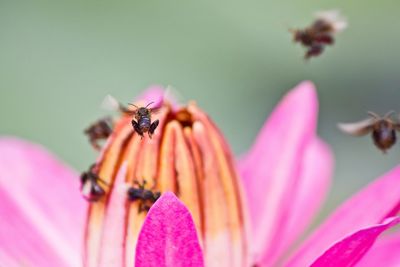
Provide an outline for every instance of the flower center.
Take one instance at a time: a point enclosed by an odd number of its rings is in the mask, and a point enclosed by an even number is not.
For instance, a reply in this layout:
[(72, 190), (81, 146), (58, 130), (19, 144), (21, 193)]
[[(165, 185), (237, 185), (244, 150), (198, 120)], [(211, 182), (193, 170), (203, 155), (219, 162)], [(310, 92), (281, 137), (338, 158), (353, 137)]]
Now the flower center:
[(104, 181), (107, 186), (102, 186), (105, 195), (97, 201), (91, 202), (88, 213), (85, 241), (85, 266), (134, 266), (135, 251), (138, 235), (148, 210), (162, 192), (172, 191), (182, 200), (191, 212), (204, 252), (206, 266), (247, 266), (246, 220), (242, 200), (241, 188), (234, 166), (234, 160), (228, 147), (221, 134), (209, 117), (192, 102), (186, 107), (174, 111), (170, 105), (165, 104), (151, 117), (152, 121), (159, 120), (159, 124), (151, 138), (147, 136), (142, 137), (134, 131), (131, 121), (133, 117), (125, 114), (116, 122), (112, 133), (97, 160), (96, 167), (98, 177)]

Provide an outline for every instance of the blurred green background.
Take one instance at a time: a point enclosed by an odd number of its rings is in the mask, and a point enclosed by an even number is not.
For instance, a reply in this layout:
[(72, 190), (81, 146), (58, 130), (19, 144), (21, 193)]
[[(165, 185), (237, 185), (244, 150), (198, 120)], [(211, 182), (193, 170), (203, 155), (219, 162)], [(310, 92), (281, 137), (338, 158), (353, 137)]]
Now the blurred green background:
[[(248, 148), (264, 120), (284, 93), (302, 80), (309, 79), (317, 84), (320, 101), (319, 134), (333, 146), (336, 157), (335, 181), (326, 210), (330, 209), (359, 188), (397, 164), (400, 154), (400, 147), (396, 146), (386, 155), (375, 149), (369, 137), (355, 138), (341, 134), (336, 127), (336, 122), (362, 119), (368, 109), (382, 114), (391, 109), (399, 111), (400, 93), (399, 53), (400, 41), (400, 3), (396, 1), (239, 1), (15, 1), (1, 0), (0, 8), (0, 135), (15, 135), (41, 143), (78, 170), (84, 170), (96, 157), (81, 131), (90, 123), (106, 113), (100, 109), (100, 103), (107, 93), (127, 102), (150, 84), (172, 85), (183, 95), (184, 100), (195, 99), (217, 122), (232, 145), (237, 156)], [(338, 36), (336, 44), (319, 58), (306, 62), (302, 61), (303, 49), (293, 43), (287, 28), (307, 26), (312, 20), (314, 11), (339, 8), (349, 21), (349, 28)]]

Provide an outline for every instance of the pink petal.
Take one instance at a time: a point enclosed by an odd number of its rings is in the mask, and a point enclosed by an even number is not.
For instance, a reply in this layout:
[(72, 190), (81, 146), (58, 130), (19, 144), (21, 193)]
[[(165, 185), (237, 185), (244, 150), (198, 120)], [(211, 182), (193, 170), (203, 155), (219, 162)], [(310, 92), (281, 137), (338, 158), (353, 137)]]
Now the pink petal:
[(145, 104), (146, 104), (154, 101), (155, 103), (151, 106), (155, 107), (157, 107), (161, 106), (164, 100), (164, 97), (165, 91), (163, 87), (159, 85), (155, 85), (148, 87), (137, 99), (145, 102)]
[(282, 236), (282, 249), (278, 252), (281, 253), (287, 249), (289, 245), (293, 243), (311, 222), (314, 216), (320, 209), (324, 201), (328, 191), (333, 171), (334, 159), (331, 151), (327, 144), (318, 139), (314, 139), (307, 147), (303, 158), (301, 175), (297, 190), (293, 196), (292, 203), (292, 211), (288, 219), (286, 231)]
[(357, 265), (359, 267), (374, 267), (378, 266), (393, 267), (398, 267), (400, 264), (400, 233), (396, 233), (396, 235), (392, 235), (385, 237), (378, 240), (371, 249), (360, 261)]
[(167, 101), (175, 107), (178, 105), (177, 97), (178, 96), (173, 94), (175, 93), (167, 88), (166, 90), (163, 86), (157, 85), (153, 85), (146, 89), (137, 99), (138, 100), (142, 101), (144, 105), (146, 105), (151, 102), (155, 102), (150, 106), (153, 107), (159, 107), (164, 103), (162, 102)]
[[(28, 208), (19, 206), (2, 187), (0, 190), (0, 199), (1, 197), (0, 212), (1, 219), (0, 222), (0, 266), (6, 266), (10, 267), (15, 266), (73, 266), (77, 266), (79, 258), (77, 253), (73, 250), (72, 255), (76, 254), (74, 259), (69, 260), (63, 251), (64, 248), (71, 250), (62, 238), (60, 234), (56, 232), (49, 222), (44, 219), (42, 215), (33, 210), (29, 210)], [(43, 233), (50, 224), (49, 233)]]
[(173, 193), (168, 192), (163, 194), (160, 198), (152, 207), (149, 212), (139, 235), (136, 251), (135, 267), (139, 267), (146, 266), (146, 267), (159, 266), (177, 267), (184, 266), (191, 267), (204, 266), (202, 251), (200, 247), (197, 235), (192, 217), (190, 213), (183, 203), (175, 197)]
[(317, 257), (322, 254), (324, 250), (331, 246), (336, 241), (349, 234), (374, 224), (380, 223), (387, 218), (396, 214), (400, 208), (400, 168), (399, 166), (372, 183), (343, 204), (320, 226), (302, 246), (300, 250), (292, 257), (287, 266), (308, 266)]
[(0, 253), (0, 266), (7, 260), (14, 259), (16, 266), (25, 264), (29, 266), (78, 266), (81, 260), (80, 255), (81, 241), (85, 208), (85, 202), (80, 195), (79, 188), (78, 176), (59, 162), (51, 155), (41, 147), (15, 138), (0, 138), (0, 211), (1, 215), (0, 226), (0, 245), (2, 253)]
[[(244, 180), (245, 188), (250, 206), (250, 214), (252, 218), (254, 238), (253, 242), (256, 260), (270, 265), (272, 260), (276, 258), (282, 249), (289, 244), (283, 243), (293, 239), (284, 235), (293, 235), (293, 231), (290, 218), (294, 208), (293, 199), (303, 198), (301, 192), (305, 190), (303, 183), (312, 184), (312, 182), (305, 182), (301, 179), (321, 179), (327, 181), (327, 177), (317, 177), (307, 178), (302, 175), (303, 163), (302, 159), (309, 144), (314, 141), (317, 116), (318, 102), (314, 85), (310, 82), (303, 82), (285, 96), (262, 128), (250, 152), (239, 164), (239, 169)], [(330, 152), (323, 152), (327, 155), (326, 169), (331, 168), (331, 159)], [(323, 189), (321, 194), (310, 200), (319, 202), (323, 197)], [(311, 217), (311, 212), (303, 211), (305, 217)], [(327, 175), (331, 170), (320, 170)], [(299, 204), (298, 208), (304, 207), (308, 204)]]
[[(382, 232), (392, 227), (400, 222), (400, 217), (394, 217), (384, 221), (384, 223), (376, 225), (360, 230), (341, 240), (336, 243), (331, 247), (310, 266), (314, 267), (350, 267), (355, 265), (368, 251)], [(388, 266), (381, 262), (374, 266)], [(392, 251), (393, 254), (398, 254), (400, 251)]]

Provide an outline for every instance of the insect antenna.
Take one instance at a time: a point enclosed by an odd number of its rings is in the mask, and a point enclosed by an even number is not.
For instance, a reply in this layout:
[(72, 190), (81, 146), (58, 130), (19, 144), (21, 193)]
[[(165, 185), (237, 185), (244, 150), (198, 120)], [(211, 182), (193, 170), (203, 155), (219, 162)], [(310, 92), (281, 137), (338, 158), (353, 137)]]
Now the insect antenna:
[(128, 103), (128, 105), (133, 106), (138, 109), (139, 107), (137, 105), (130, 103)]
[(109, 186), (109, 184), (105, 181), (99, 177), (97, 177), (97, 180), (107, 186)]
[(371, 111), (369, 111), (366, 113), (375, 119), (380, 119), (381, 117), (377, 114)]
[(153, 101), (149, 103), (145, 106), (145, 108), (149, 108), (147, 107), (154, 103), (154, 101)]
[(388, 112), (384, 115), (385, 120), (386, 119), (389, 119), (395, 112), (392, 110)]

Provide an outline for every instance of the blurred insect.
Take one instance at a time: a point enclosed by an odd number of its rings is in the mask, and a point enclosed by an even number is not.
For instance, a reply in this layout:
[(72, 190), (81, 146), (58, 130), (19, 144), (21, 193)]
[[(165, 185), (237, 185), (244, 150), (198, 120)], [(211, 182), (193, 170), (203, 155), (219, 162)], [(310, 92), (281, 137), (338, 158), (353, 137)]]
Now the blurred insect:
[(91, 165), (88, 171), (82, 173), (80, 178), (81, 182), (81, 192), (84, 198), (90, 202), (95, 202), (99, 200), (105, 193), (104, 189), (100, 186), (99, 182), (104, 183), (102, 184), (107, 185), (107, 183), (101, 179), (100, 178), (95, 172), (96, 165), (94, 164), (92, 165)]
[(132, 126), (136, 133), (137, 133), (143, 138), (145, 133), (147, 132), (149, 137), (151, 138), (159, 124), (159, 120), (152, 121), (151, 116), (158, 111), (158, 108), (149, 108), (150, 105), (154, 104), (154, 102), (150, 102), (144, 107), (139, 107), (133, 104), (129, 103), (128, 105), (136, 107), (134, 111), (124, 106), (120, 103), (114, 98), (110, 96), (107, 96), (102, 105), (105, 106), (109, 109), (119, 110), (121, 112), (133, 116), (132, 122)]
[(148, 211), (150, 208), (157, 200), (161, 195), (161, 193), (147, 189), (145, 189), (146, 182), (144, 179), (142, 183), (140, 183), (135, 180), (134, 183), (138, 187), (130, 187), (128, 190), (128, 199), (132, 201), (140, 201), (139, 206), (138, 212), (140, 213), (144, 211)]
[(372, 132), (372, 138), (376, 146), (385, 153), (390, 148), (396, 143), (396, 130), (400, 132), (400, 123), (393, 121), (391, 117), (394, 112), (390, 111), (382, 117), (372, 112), (368, 112), (370, 118), (358, 122), (352, 123), (342, 123), (338, 124), (339, 129), (348, 134), (355, 136), (362, 136)]
[(113, 122), (111, 117), (107, 117), (100, 119), (94, 123), (84, 130), (84, 133), (87, 135), (92, 146), (94, 149), (98, 150), (102, 149), (98, 143), (99, 140), (106, 139), (112, 134), (113, 129)]
[(302, 29), (290, 29), (290, 32), (292, 32), (294, 42), (298, 42), (307, 48), (305, 55), (305, 59), (318, 56), (322, 53), (327, 45), (334, 45), (334, 35), (339, 32), (343, 30), (347, 27), (347, 23), (345, 18), (341, 17), (339, 11), (335, 10), (320, 12), (316, 14), (316, 19), (309, 27)]

